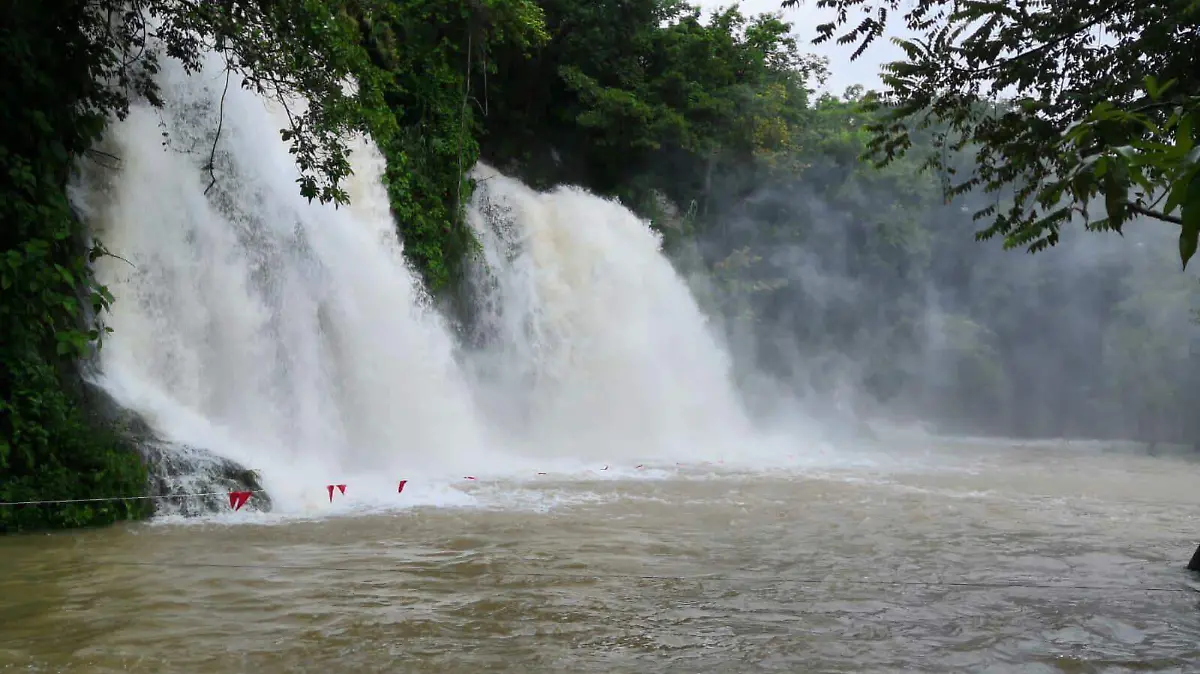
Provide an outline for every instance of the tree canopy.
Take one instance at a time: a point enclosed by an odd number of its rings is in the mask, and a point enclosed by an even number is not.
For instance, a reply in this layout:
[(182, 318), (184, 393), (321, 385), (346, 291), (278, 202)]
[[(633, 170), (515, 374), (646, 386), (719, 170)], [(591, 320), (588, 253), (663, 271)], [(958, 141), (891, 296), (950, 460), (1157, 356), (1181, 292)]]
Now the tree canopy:
[[(1061, 0), (994, 2), (979, 0), (920, 0), (900, 14), (901, 1), (817, 0), (816, 7), (829, 10), (832, 20), (818, 26), (818, 43), (830, 40), (855, 45), (855, 59), (889, 29), (905, 28), (909, 36), (892, 38), (905, 52), (905, 60), (884, 66), (885, 91), (873, 105), (884, 113), (873, 123), (869, 156), (884, 165), (912, 148), (913, 129), (932, 129), (935, 141), (923, 161), (944, 175), (947, 195), (960, 195), (980, 187), (996, 198), (976, 212), (977, 219), (992, 219), (980, 237), (1004, 236), (1007, 246), (1025, 246), (1033, 252), (1057, 243), (1061, 226), (1080, 215), (1091, 229), (1119, 231), (1134, 218), (1158, 220), (1179, 227), (1179, 255), (1184, 267), (1196, 250), (1200, 224), (1200, 76), (1195, 55), (1200, 47), (1200, 4), (1193, 0), (1120, 1), (1107, 3)], [(955, 154), (969, 152), (973, 161), (964, 166)], [(801, 0), (784, 0), (783, 7), (795, 7)]]

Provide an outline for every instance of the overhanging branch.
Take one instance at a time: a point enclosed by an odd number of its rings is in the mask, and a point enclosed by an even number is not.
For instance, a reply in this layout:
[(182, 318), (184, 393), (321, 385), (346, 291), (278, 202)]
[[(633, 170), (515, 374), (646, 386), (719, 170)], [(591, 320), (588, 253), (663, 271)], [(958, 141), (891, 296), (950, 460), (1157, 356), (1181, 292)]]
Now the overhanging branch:
[(219, 113), (218, 125), (211, 149), (209, 162), (206, 167), (210, 175), (211, 181), (204, 193), (206, 196), (218, 181), (215, 175), (215, 157), (223, 126), (225, 100), (228, 93), (231, 72), (231, 68), (227, 65), (225, 73), (225, 80), (224, 89), (220, 101), (218, 115)]
[(1135, 204), (1129, 204), (1129, 207), (1132, 212), (1148, 217), (1178, 225), (1182, 225), (1182, 218), (1175, 216), (1166, 214), (1142, 207)]

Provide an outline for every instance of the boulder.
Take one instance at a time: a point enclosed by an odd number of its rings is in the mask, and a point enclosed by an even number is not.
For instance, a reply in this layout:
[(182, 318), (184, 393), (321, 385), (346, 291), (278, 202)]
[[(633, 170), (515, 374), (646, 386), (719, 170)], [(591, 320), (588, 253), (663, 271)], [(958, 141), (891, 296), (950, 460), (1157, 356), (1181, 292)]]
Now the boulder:
[(254, 471), (205, 449), (174, 442), (162, 438), (142, 415), (121, 405), (100, 386), (85, 380), (84, 387), (85, 403), (95, 422), (103, 424), (112, 429), (131, 450), (140, 454), (148, 469), (147, 495), (155, 497), (155, 515), (176, 515), (191, 516), (224, 511), (230, 507), (228, 493), (232, 491), (249, 491), (256, 492), (242, 510), (269, 511), (271, 507), (270, 496), (263, 490), (260, 476)]

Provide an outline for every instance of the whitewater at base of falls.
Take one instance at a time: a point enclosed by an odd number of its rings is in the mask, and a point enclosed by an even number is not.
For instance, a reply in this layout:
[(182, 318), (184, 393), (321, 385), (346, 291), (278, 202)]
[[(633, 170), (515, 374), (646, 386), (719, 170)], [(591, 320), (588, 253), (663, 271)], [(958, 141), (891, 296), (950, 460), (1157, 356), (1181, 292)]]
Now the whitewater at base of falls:
[[(481, 165), (475, 174), (482, 179), (469, 216), (485, 250), (473, 277), (484, 347), (463, 353), (404, 262), (382, 180), (385, 160), (370, 142), (355, 142), (348, 209), (309, 203), (298, 194), (296, 167), (277, 130), (287, 125), (281, 111), (239, 87), (225, 93), (223, 121), (218, 125), (224, 77), (215, 57), (201, 74), (189, 77), (172, 61), (158, 75), (166, 107), (133, 106), (127, 119), (112, 124), (102, 148), (120, 160), (116, 168), (85, 161), (71, 191), (73, 202), (98, 238), (121, 258), (101, 258), (95, 271), (117, 298), (106, 321), (116, 331), (104, 343), (99, 382), (119, 403), (143, 415), (167, 440), (208, 450), (259, 471), (278, 511), (298, 513), (327, 510), (326, 484), (354, 483), (346, 502), (396, 503), (396, 481), (407, 478), (406, 503), (462, 503), (470, 500), (451, 485), (465, 475), (530, 476), (533, 471), (582, 472), (607, 464), (706, 458), (749, 461), (763, 438), (752, 432), (730, 381), (728, 357), (715, 341), (686, 285), (663, 256), (648, 224), (618, 204), (569, 187), (541, 195)], [(214, 176), (204, 169), (216, 138)], [(779, 453), (804, 451), (793, 442)]]

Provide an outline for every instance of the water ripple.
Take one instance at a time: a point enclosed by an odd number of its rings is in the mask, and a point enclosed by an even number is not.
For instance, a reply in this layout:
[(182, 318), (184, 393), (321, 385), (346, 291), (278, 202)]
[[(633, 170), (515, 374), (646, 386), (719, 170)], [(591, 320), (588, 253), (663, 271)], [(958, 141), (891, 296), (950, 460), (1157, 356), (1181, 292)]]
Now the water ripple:
[[(870, 480), (734, 475), (714, 483), (685, 480), (611, 482), (612, 498), (563, 500), (564, 483), (553, 486), (555, 508), (531, 509), (525, 492), (519, 508), (424, 509), (268, 525), (159, 525), (0, 540), (0, 670), (30, 672), (536, 672), (1150, 672), (1191, 671), (1200, 659), (1200, 598), (1181, 569), (1196, 535), (1200, 499), (1190, 487), (1200, 472), (1193, 466), (1138, 460), (1111, 499), (1095, 477), (1082, 497), (1079, 481), (1023, 481), (1026, 463), (992, 461), (992, 470), (895, 473)], [(1119, 480), (1116, 463), (1135, 460), (1106, 454), (1101, 469)], [(1138, 587), (1178, 588), (1181, 592), (1137, 591)]]

